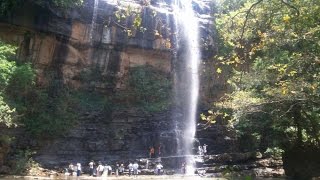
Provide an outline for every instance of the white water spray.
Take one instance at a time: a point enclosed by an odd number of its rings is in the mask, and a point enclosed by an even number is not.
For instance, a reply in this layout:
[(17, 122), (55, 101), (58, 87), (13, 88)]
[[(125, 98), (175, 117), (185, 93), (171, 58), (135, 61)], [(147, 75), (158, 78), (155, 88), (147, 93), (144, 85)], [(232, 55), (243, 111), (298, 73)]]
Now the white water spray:
[[(184, 122), (183, 132), (183, 136), (182, 145), (178, 148), (183, 148), (183, 155), (192, 155), (193, 143), (194, 139), (196, 130), (196, 115), (198, 99), (199, 91), (199, 77), (198, 70), (200, 62), (199, 35), (199, 30), (198, 19), (195, 14), (192, 7), (192, 0), (175, 0), (174, 6), (173, 4), (176, 20), (176, 24), (178, 28), (179, 34), (178, 38), (180, 44), (177, 45), (178, 48), (183, 48), (180, 55), (179, 61), (184, 61), (183, 67), (179, 69), (180, 73), (178, 71), (180, 84), (179, 92), (177, 92), (180, 99), (184, 115)], [(191, 174), (194, 170), (193, 166), (194, 160), (193, 158), (187, 158), (187, 173)]]

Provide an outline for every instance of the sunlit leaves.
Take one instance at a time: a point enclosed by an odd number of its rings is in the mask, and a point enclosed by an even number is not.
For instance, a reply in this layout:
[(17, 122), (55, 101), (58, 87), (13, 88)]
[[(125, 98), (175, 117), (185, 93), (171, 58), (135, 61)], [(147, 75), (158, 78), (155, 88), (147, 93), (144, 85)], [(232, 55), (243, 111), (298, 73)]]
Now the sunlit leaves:
[(123, 6), (124, 8), (117, 10), (114, 14), (115, 18), (117, 19), (117, 23), (121, 23), (121, 26), (127, 34), (128, 37), (130, 37), (134, 36), (136, 31), (138, 30), (143, 33), (146, 31), (146, 28), (142, 26), (142, 18), (141, 16), (142, 12), (141, 8), (129, 6)]
[(219, 74), (223, 73), (221, 72), (223, 71), (219, 68), (217, 68), (216, 72)]
[[(244, 0), (235, 9), (230, 5), (216, 14), (218, 31), (220, 36), (219, 51), (215, 59), (222, 66), (232, 66), (233, 76), (228, 80), (228, 84), (233, 88), (233, 92), (224, 96), (221, 102), (215, 105), (219, 107), (233, 110), (232, 118), (234, 122), (246, 124), (243, 127), (259, 126), (259, 124), (250, 124), (252, 121), (257, 123), (256, 119), (262, 117), (267, 118), (267, 121), (277, 133), (293, 134), (298, 132), (287, 131), (285, 130), (296, 126), (293, 121), (292, 108), (298, 105), (302, 112), (309, 114), (313, 114), (317, 111), (314, 107), (320, 103), (319, 91), (320, 79), (319, 75), (320, 69), (320, 1), (311, 0), (293, 1), (288, 2), (290, 6), (280, 1), (275, 0), (265, 1), (261, 1), (252, 8), (252, 4), (259, 1)], [(320, 128), (320, 118), (315, 116), (307, 116), (303, 119), (299, 119), (303, 125), (302, 131), (306, 141), (320, 144), (320, 139), (319, 135), (313, 135), (310, 127), (307, 125), (310, 121), (314, 121), (312, 128)], [(290, 136), (294, 139), (297, 136)]]
[(289, 15), (285, 15), (284, 17), (283, 15), (283, 21), (287, 23), (288, 23), (290, 19), (291, 19)]
[(218, 115), (218, 113), (215, 113), (211, 110), (209, 110), (207, 115), (203, 114), (204, 113), (200, 114), (200, 116), (201, 120), (206, 121), (208, 122), (206, 123), (212, 123), (210, 124), (216, 123), (216, 118)]

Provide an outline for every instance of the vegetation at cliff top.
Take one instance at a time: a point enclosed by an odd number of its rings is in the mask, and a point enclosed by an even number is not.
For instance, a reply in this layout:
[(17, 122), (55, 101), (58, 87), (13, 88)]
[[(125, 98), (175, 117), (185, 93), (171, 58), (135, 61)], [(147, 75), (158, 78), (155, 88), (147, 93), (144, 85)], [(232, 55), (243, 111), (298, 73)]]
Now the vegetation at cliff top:
[(8, 13), (13, 9), (22, 5), (27, 2), (29, 2), (41, 5), (41, 6), (52, 5), (59, 7), (65, 8), (69, 8), (74, 6), (78, 6), (82, 5), (83, 1), (84, 0), (26, 0), (1, 0), (0, 5), (0, 16)]
[[(258, 0), (225, 0), (215, 13), (216, 19), (216, 26), (219, 36), (218, 54), (214, 58), (216, 62), (216, 73), (232, 72), (228, 82), (232, 90), (222, 98), (219, 102), (215, 103), (214, 110), (209, 115), (209, 119), (223, 118), (229, 121), (230, 125), (236, 129), (240, 138), (245, 139), (248, 144), (241, 146), (253, 150), (257, 149), (264, 150), (269, 147), (279, 147), (286, 150), (296, 146), (310, 145), (320, 147), (320, 60), (320, 0), (294, 0), (290, 1), (272, 0), (268, 1)], [(205, 115), (203, 119), (208, 119)]]

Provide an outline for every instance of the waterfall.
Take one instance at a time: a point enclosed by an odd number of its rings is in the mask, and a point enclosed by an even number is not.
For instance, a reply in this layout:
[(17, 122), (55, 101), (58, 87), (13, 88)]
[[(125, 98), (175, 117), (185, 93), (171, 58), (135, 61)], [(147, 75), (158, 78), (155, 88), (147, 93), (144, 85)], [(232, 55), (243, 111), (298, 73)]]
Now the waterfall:
[(94, 30), (97, 17), (97, 12), (98, 14), (97, 9), (98, 11), (99, 0), (94, 0), (93, 12), (91, 24), (90, 30), (89, 33), (89, 37), (92, 44), (93, 40), (93, 32)]
[[(175, 82), (177, 87), (175, 88), (176, 99), (183, 115), (182, 120), (183, 122), (179, 121), (177, 127), (182, 130), (182, 136), (180, 142), (178, 145), (178, 154), (183, 155), (193, 155), (193, 142), (196, 130), (196, 114), (198, 101), (199, 87), (199, 76), (198, 71), (200, 59), (199, 40), (198, 42), (199, 30), (198, 20), (193, 10), (192, 5), (192, 0), (175, 0), (173, 5), (174, 9), (174, 14), (176, 26), (177, 34), (176, 38), (178, 42), (176, 46), (177, 50), (177, 57), (176, 78)], [(179, 124), (182, 123), (183, 125)]]

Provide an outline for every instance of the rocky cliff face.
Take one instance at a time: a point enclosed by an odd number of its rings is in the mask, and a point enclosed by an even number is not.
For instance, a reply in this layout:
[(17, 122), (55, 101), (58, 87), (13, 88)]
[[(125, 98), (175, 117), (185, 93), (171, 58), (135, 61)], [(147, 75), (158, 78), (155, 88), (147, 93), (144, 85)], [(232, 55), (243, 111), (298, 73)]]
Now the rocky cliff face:
[[(37, 86), (42, 87), (49, 87), (53, 82), (61, 85), (57, 87), (65, 87), (98, 92), (108, 97), (114, 97), (125, 91), (130, 91), (130, 71), (136, 67), (149, 66), (165, 75), (168, 79), (173, 79), (173, 69), (174, 63), (179, 63), (179, 54), (175, 54), (176, 29), (169, 1), (154, 1), (148, 2), (136, 0), (121, 1), (87, 0), (82, 8), (66, 10), (62, 10), (48, 6), (39, 6), (35, 4), (27, 4), (15, 10), (11, 16), (0, 19), (0, 39), (16, 44), (20, 47), (18, 54), (20, 60), (32, 62), (36, 68), (37, 78)], [(90, 159), (101, 160), (113, 160), (147, 156), (149, 146), (161, 146), (163, 154), (174, 154), (175, 143), (172, 120), (179, 115), (172, 115), (169, 107), (157, 113), (144, 111), (136, 107), (127, 107), (107, 112), (100, 110), (89, 110), (85, 112), (79, 112), (80, 116), (77, 124), (63, 137), (43, 142), (36, 142), (21, 138), (19, 142), (21, 148), (29, 147), (38, 151), (35, 158), (38, 162), (51, 167), (76, 161), (85, 162)], [(212, 23), (210, 4), (204, 1), (194, 2), (194, 8), (198, 13), (201, 29), (202, 52), (204, 61), (212, 56), (212, 49), (214, 49), (214, 34)], [(202, 80), (211, 82), (201, 87), (201, 102), (209, 102), (213, 99), (218, 98), (225, 89), (223, 79), (208, 79), (208, 76), (203, 76)], [(228, 147), (222, 144), (223, 138), (213, 139), (220, 133), (202, 133), (207, 142), (212, 144), (212, 152), (230, 151), (236, 145), (232, 144)], [(131, 97), (122, 97), (113, 99), (113, 104), (121, 104), (131, 102)], [(134, 12), (130, 8), (141, 13), (140, 26), (135, 26), (136, 17), (129, 15)], [(213, 150), (216, 142), (224, 147)], [(121, 17), (127, 12), (131, 12), (127, 16)], [(214, 88), (214, 95), (210, 94)]]

